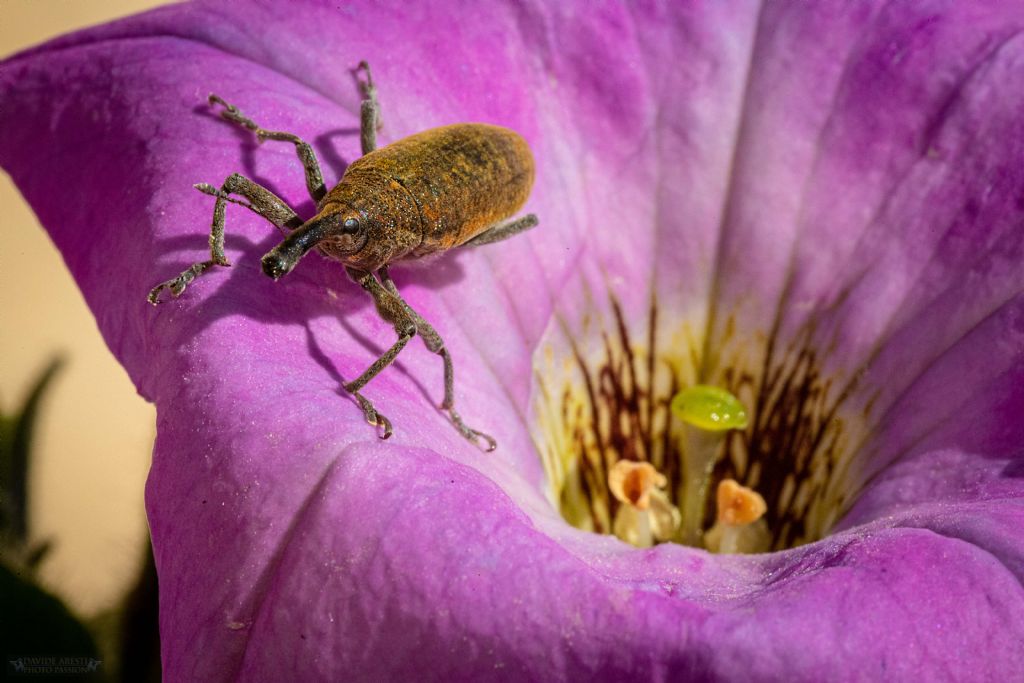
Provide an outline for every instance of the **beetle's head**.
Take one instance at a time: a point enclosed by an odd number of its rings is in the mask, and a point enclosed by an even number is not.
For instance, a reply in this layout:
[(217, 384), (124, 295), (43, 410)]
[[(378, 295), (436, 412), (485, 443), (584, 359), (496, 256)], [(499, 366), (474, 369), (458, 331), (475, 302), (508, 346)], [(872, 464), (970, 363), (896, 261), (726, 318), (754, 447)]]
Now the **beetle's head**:
[(335, 205), (326, 207), (323, 211), (288, 235), (282, 242), (262, 258), (262, 268), (264, 273), (275, 280), (279, 279), (292, 270), (301, 258), (312, 248), (319, 245), (331, 254), (343, 257), (358, 252), (366, 244), (368, 232), (365, 219), (360, 213), (349, 207), (341, 207)]

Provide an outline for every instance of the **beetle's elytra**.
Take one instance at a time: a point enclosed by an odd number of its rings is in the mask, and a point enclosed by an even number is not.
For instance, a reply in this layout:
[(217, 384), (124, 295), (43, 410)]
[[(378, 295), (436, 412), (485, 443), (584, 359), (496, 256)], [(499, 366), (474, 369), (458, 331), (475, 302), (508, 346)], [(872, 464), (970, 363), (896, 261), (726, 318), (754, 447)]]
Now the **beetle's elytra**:
[(284, 201), (262, 186), (234, 172), (219, 188), (201, 182), (195, 188), (216, 198), (210, 238), (210, 260), (195, 263), (177, 277), (155, 286), (147, 299), (156, 305), (164, 288), (177, 298), (193, 280), (214, 265), (229, 266), (224, 253), (224, 221), (227, 202), (246, 206), (288, 234), (283, 241), (262, 258), (262, 272), (276, 280), (290, 272), (305, 254), (314, 248), (328, 258), (343, 264), (350, 277), (371, 295), (381, 316), (394, 325), (399, 339), (358, 378), (343, 385), (361, 407), (368, 422), (382, 428), (381, 439), (391, 436), (392, 424), (359, 392), (370, 380), (391, 363), (413, 335), (420, 334), (428, 349), (444, 358), (445, 396), (442, 405), (461, 435), (492, 450), (497, 446), (492, 436), (468, 427), (454, 409), (453, 368), (451, 357), (438, 333), (403, 300), (388, 272), (389, 264), (463, 246), (474, 246), (499, 241), (537, 225), (537, 217), (531, 214), (508, 221), (527, 201), (534, 179), (534, 159), (525, 141), (514, 131), (487, 124), (455, 124), (425, 131), (376, 149), (376, 133), (379, 122), (376, 92), (367, 62), (361, 62), (355, 73), (366, 74), (359, 82), (363, 96), (360, 131), (363, 156), (348, 166), (340, 182), (327, 192), (313, 148), (293, 134), (263, 129), (217, 95), (210, 95), (210, 103), (223, 106), (221, 117), (253, 131), (261, 142), (268, 139), (294, 143), (305, 172), (307, 187), (317, 206), (317, 215), (304, 222)]
[[(371, 152), (350, 164), (341, 182), (326, 195), (320, 216), (331, 215), (369, 222), (365, 245), (353, 253), (350, 240), (338, 244), (324, 239), (319, 250), (360, 270), (372, 271), (406, 256), (417, 257), (459, 246), (518, 211), (526, 201), (533, 181), (533, 158), (523, 138), (508, 129), (482, 124), (458, 124), (424, 131)], [(392, 222), (375, 221), (369, 217), (380, 217)]]

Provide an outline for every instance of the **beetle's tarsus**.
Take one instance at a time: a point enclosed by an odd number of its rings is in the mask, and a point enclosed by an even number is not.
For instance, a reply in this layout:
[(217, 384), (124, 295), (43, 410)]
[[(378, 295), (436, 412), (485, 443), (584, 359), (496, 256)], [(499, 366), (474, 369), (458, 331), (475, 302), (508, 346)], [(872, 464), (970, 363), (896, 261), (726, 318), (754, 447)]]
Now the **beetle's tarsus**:
[[(371, 97), (371, 94), (375, 92), (375, 87), (373, 82), (371, 70), (367, 60), (361, 60), (353, 72), (357, 79), (359, 86), (362, 95), (367, 98)], [(361, 70), (367, 75), (365, 81), (358, 79), (358, 75)]]
[[(368, 62), (364, 59), (352, 72), (363, 100), (360, 106), (360, 131), (361, 151), (365, 155), (376, 149), (376, 133), (384, 127), (380, 114), (376, 88), (373, 82), (372, 76)], [(360, 78), (359, 74), (360, 70), (364, 72), (366, 76), (365, 80)]]
[[(210, 93), (208, 100), (211, 107), (218, 104), (224, 107), (220, 114), (221, 118), (238, 124), (250, 130), (258, 133), (260, 127), (253, 121), (241, 113), (237, 107), (227, 102), (215, 94)], [(259, 141), (262, 142), (262, 137)]]
[(475, 443), (479, 447), (483, 447), (484, 452), (493, 452), (497, 447), (497, 441), (489, 435), (483, 432), (473, 429), (464, 423), (460, 415), (452, 408), (448, 406), (447, 410), (452, 422), (461, 435), (468, 440)]
[(160, 298), (160, 293), (165, 289), (169, 290), (173, 298), (178, 298), (185, 289), (188, 284), (182, 280), (182, 276), (179, 277), (160, 284), (153, 288), (148, 294), (147, 299), (152, 305), (156, 306), (164, 302)]
[(185, 290), (189, 284), (208, 269), (215, 265), (229, 267), (230, 263), (224, 258), (195, 263), (175, 278), (161, 283), (154, 287), (147, 296), (147, 300), (154, 305), (161, 303), (160, 292), (165, 289), (169, 290), (173, 298), (178, 298)]
[(387, 418), (382, 415), (378, 414), (378, 421), (375, 425), (383, 428), (380, 438), (381, 440), (385, 440), (391, 437), (393, 433), (391, 422)]
[(155, 287), (148, 293), (147, 297), (147, 301), (153, 305), (156, 306), (162, 303), (159, 297), (160, 292), (164, 287), (164, 283)]
[(379, 437), (383, 440), (390, 438), (393, 433), (392, 425), (389, 419), (375, 409), (371, 402), (356, 391), (350, 391), (351, 395), (355, 398), (358, 404), (363, 411), (366, 421), (373, 426), (382, 428), (382, 432)]
[(227, 102), (222, 98), (215, 94), (211, 93), (208, 97), (208, 102), (210, 106), (218, 105), (218, 104), (224, 107), (225, 111), (235, 113), (238, 111), (236, 107)]
[(215, 94), (211, 93), (208, 98), (209, 106), (221, 105), (225, 109), (221, 113), (222, 116), (229, 113), (237, 113), (237, 108)]

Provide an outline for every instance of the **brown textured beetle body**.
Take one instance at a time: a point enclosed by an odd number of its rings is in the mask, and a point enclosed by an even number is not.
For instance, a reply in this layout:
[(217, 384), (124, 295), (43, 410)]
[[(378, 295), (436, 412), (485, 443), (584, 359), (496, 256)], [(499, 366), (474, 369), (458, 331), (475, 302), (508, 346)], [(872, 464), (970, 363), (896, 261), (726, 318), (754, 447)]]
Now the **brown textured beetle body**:
[(318, 217), (355, 212), (367, 231), (365, 242), (353, 253), (349, 243), (326, 238), (317, 245), (323, 254), (360, 270), (371, 271), (403, 258), (415, 258), (459, 246), (517, 212), (527, 200), (534, 180), (534, 161), (527, 144), (518, 134), (506, 128), (483, 124), (458, 124), (427, 130), (370, 152), (350, 165), (339, 183), (323, 199)]
[(294, 144), (305, 172), (307, 188), (317, 207), (317, 214), (306, 222), (270, 190), (235, 172), (219, 188), (200, 182), (195, 188), (216, 198), (210, 236), (210, 259), (193, 264), (179, 275), (152, 288), (147, 299), (155, 305), (164, 289), (178, 297), (194, 279), (215, 266), (229, 266), (224, 250), (224, 220), (226, 203), (243, 204), (288, 234), (260, 260), (264, 274), (276, 280), (289, 273), (312, 248), (343, 264), (349, 276), (372, 296), (379, 315), (393, 325), (399, 339), (357, 378), (343, 385), (360, 406), (367, 421), (382, 428), (382, 439), (392, 435), (391, 423), (359, 391), (393, 361), (413, 336), (420, 335), (428, 349), (444, 359), (444, 399), (441, 405), (461, 435), (493, 451), (496, 439), (465, 424), (454, 408), (453, 366), (451, 356), (438, 332), (403, 300), (388, 272), (388, 265), (403, 259), (417, 258), (465, 245), (478, 246), (503, 240), (538, 225), (534, 214), (506, 221), (526, 203), (534, 180), (534, 160), (525, 140), (509, 129), (485, 124), (457, 124), (431, 129), (377, 149), (378, 105), (368, 64), (364, 60), (355, 71), (364, 73), (367, 79), (359, 83), (364, 98), (361, 105), (360, 136), (364, 156), (351, 163), (338, 184), (327, 192), (313, 148), (295, 134), (264, 129), (218, 96), (210, 95), (210, 104), (223, 106), (221, 117), (255, 132), (257, 139), (285, 141)]
[(349, 166), (339, 183), (317, 202), (318, 214), (289, 235), (263, 259), (263, 270), (275, 280), (290, 272), (302, 256), (314, 246), (327, 257), (362, 272), (374, 272), (397, 261), (444, 251), (469, 242), (519, 210), (529, 195), (534, 179), (534, 159), (525, 141), (510, 129), (484, 124), (458, 124), (426, 130), (367, 153)]

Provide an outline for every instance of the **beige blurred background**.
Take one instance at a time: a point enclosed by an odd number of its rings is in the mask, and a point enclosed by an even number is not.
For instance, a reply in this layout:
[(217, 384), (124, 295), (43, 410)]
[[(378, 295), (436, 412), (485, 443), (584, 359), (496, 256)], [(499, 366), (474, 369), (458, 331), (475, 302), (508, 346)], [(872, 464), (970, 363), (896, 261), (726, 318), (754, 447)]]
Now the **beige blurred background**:
[[(116, 604), (141, 564), (146, 532), (142, 495), (155, 431), (155, 411), (137, 395), (127, 376), (104, 345), (94, 321), (61, 258), (8, 176), (0, 171), (0, 205), (5, 207), (0, 224), (0, 405), (8, 412), (21, 404), (33, 380), (54, 354), (63, 353), (68, 363), (55, 379), (40, 412), (30, 493), (30, 525), (34, 540), (53, 539), (53, 548), (41, 567), (41, 580), (82, 616), (89, 617)], [(141, 0), (0, 0), (0, 58), (63, 33), (165, 3)]]

